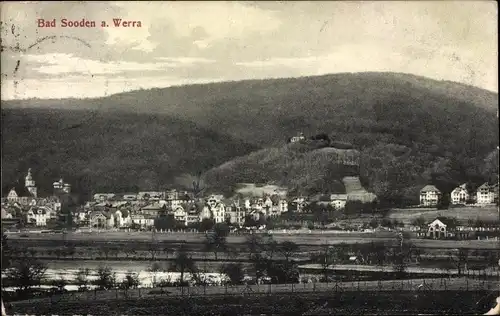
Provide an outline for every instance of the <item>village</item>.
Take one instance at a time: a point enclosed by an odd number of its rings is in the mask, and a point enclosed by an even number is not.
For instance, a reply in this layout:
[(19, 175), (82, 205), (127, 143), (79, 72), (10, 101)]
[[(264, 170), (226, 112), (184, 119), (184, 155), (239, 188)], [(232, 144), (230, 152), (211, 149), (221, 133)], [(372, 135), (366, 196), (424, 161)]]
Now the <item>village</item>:
[[(332, 193), (313, 196), (288, 196), (286, 189), (269, 193), (253, 194), (239, 194), (230, 198), (215, 194), (195, 197), (191, 192), (178, 190), (119, 193), (95, 193), (92, 200), (65, 212), (61, 197), (72, 193), (70, 184), (61, 179), (53, 183), (53, 195), (43, 197), (38, 196), (36, 183), (30, 170), (26, 173), (24, 190), (13, 188), (6, 197), (2, 199), (2, 228), (11, 230), (28, 229), (55, 229), (64, 226), (86, 231), (99, 230), (151, 230), (164, 232), (184, 230), (195, 231), (204, 231), (211, 228), (214, 224), (225, 223), (236, 229), (270, 230), (270, 226), (276, 228), (287, 228), (286, 225), (275, 225), (291, 222), (282, 219), (293, 213), (295, 218), (304, 217), (309, 213), (319, 210), (327, 216), (333, 212), (342, 213), (348, 203), (369, 204), (376, 203), (376, 196), (371, 194), (369, 199), (360, 200), (359, 194)], [(498, 223), (486, 223), (479, 220), (462, 223), (453, 218), (440, 216), (426, 221), (420, 218), (409, 225), (385, 220), (372, 222), (354, 227), (332, 225), (328, 227), (339, 230), (372, 230), (382, 228), (397, 228), (414, 232), (417, 237), (437, 239), (479, 239), (498, 238), (500, 227)], [(464, 183), (452, 191), (449, 197), (452, 208), (449, 213), (464, 207), (481, 209), (498, 205), (498, 184), (491, 185), (484, 182), (472, 195)], [(428, 210), (437, 207), (444, 194), (434, 186), (429, 184), (420, 189), (420, 205), (415, 205), (414, 209)], [(302, 224), (310, 230), (327, 227), (304, 221), (294, 221)]]

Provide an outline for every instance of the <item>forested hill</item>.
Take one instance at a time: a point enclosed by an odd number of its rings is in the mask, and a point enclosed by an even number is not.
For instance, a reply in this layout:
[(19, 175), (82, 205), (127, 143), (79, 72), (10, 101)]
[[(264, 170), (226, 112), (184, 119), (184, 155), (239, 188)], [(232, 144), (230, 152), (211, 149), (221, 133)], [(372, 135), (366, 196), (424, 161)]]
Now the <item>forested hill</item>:
[[(94, 180), (96, 189), (112, 189), (118, 182), (133, 181), (140, 187), (147, 186), (143, 181), (158, 173), (152, 155), (171, 171), (160, 176), (161, 182), (177, 173), (184, 173), (189, 169), (206, 170), (260, 148), (280, 148), (288, 138), (300, 131), (307, 135), (328, 134), (331, 140), (351, 143), (361, 154), (361, 177), (378, 195), (401, 196), (413, 196), (419, 185), (431, 181), (446, 189), (468, 178), (480, 183), (499, 166), (492, 162), (491, 155), (498, 144), (497, 94), (466, 85), (403, 74), (385, 73), (356, 73), (282, 79), (257, 80), (208, 84), (134, 91), (97, 99), (34, 100), (2, 102), (2, 115), (6, 108), (52, 108), (51, 115), (63, 115), (58, 109), (90, 109), (103, 119), (92, 120), (92, 127), (83, 123), (69, 135), (52, 131), (58, 138), (50, 147), (52, 151), (38, 148), (43, 144), (38, 137), (27, 137), (42, 132), (55, 120), (34, 119), (41, 114), (32, 111), (24, 112), (23, 117), (31, 122), (26, 132), (17, 133), (18, 123), (8, 115), (2, 117), (3, 150), (9, 153), (3, 157), (12, 169), (18, 168), (19, 160), (39, 152), (39, 161), (49, 161), (56, 151), (73, 165), (96, 174)], [(80, 142), (92, 150), (92, 156), (81, 159), (82, 151), (68, 151), (57, 144), (61, 141)], [(153, 148), (157, 134), (168, 135), (169, 128), (179, 131), (175, 144)], [(130, 142), (126, 167), (122, 166), (120, 155), (104, 144), (118, 144), (125, 149)], [(134, 116), (140, 117), (132, 133), (113, 131), (116, 126), (131, 124)], [(164, 116), (181, 123), (150, 123), (154, 116), (159, 119)], [(183, 139), (184, 126), (191, 126), (198, 133), (189, 132), (190, 137)], [(134, 133), (141, 135), (149, 133), (151, 135), (136, 142)], [(131, 122), (124, 124), (119, 120), (126, 113)], [(89, 115), (74, 116), (85, 123)], [(165, 136), (155, 144), (172, 139)], [(204, 148), (195, 142), (202, 139)], [(129, 174), (131, 179), (125, 178), (119, 174)], [(77, 129), (81, 134), (71, 136)], [(79, 125), (77, 118), (72, 124)]]
[(159, 115), (123, 113), (119, 115), (112, 113), (100, 113), (82, 110), (2, 109), (2, 193), (6, 194), (17, 183), (23, 184), (27, 169), (31, 167), (42, 195), (51, 193), (52, 183), (62, 177), (73, 186), (74, 191), (83, 194), (85, 199), (92, 192), (131, 192), (141, 190), (150, 190), (165, 189), (174, 185), (176, 176), (188, 174), (194, 175), (234, 157), (254, 151), (256, 147), (211, 130), (204, 129), (192, 123)]

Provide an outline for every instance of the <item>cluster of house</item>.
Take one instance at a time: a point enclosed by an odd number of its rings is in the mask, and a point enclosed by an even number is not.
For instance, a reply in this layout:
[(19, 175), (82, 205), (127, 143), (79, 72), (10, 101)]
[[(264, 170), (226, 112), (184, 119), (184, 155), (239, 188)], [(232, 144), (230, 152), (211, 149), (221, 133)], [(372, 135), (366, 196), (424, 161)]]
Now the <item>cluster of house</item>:
[[(230, 199), (216, 194), (201, 198), (195, 198), (187, 191), (170, 190), (166, 191), (149, 191), (129, 193), (96, 193), (92, 200), (74, 210), (72, 216), (74, 222), (80, 226), (106, 228), (116, 228), (138, 226), (146, 228), (154, 226), (157, 219), (166, 216), (187, 227), (201, 222), (205, 219), (210, 219), (217, 223), (227, 222), (242, 226), (249, 217), (258, 222), (262, 218), (275, 218), (291, 210), (298, 213), (306, 211), (306, 205), (315, 204), (337, 210), (344, 209), (348, 200), (361, 200), (354, 194), (324, 194), (308, 197), (301, 196), (293, 198), (286, 198), (288, 192), (275, 190), (274, 193), (242, 194)], [(38, 197), (37, 188), (30, 169), (25, 178), (24, 188), (13, 188), (2, 201), (2, 223), (19, 221), (21, 217), (25, 223), (37, 226), (47, 226), (49, 221), (57, 219), (61, 212), (61, 195), (71, 194), (71, 185), (61, 179), (53, 183), (53, 195), (46, 197)], [(478, 188), (476, 194), (470, 195), (464, 183), (451, 192), (451, 200), (453, 204), (464, 204), (474, 200), (475, 204), (483, 205), (494, 204), (498, 199), (498, 184), (492, 185), (485, 183)], [(420, 204), (424, 206), (436, 206), (443, 195), (434, 185), (427, 185), (420, 192)], [(369, 201), (377, 198), (371, 195)]]
[[(484, 205), (492, 205), (498, 202), (499, 183), (493, 184), (485, 183), (477, 188), (475, 192), (469, 192), (465, 183), (455, 188), (450, 195), (450, 203), (457, 205), (465, 204)], [(420, 205), (425, 206), (434, 206), (438, 205), (443, 195), (443, 193), (433, 185), (427, 185), (420, 190)]]
[(195, 199), (189, 193), (175, 190), (170, 190), (165, 192), (144, 192), (120, 194), (108, 193), (99, 193), (94, 195), (93, 201), (89, 202), (77, 211), (76, 219), (80, 224), (92, 227), (129, 227), (135, 224), (144, 227), (154, 227), (155, 220), (162, 216), (171, 216), (179, 223), (189, 226), (200, 222), (204, 219), (211, 219), (216, 223), (229, 222), (240, 226), (244, 224), (246, 218), (250, 216), (257, 221), (261, 216), (270, 217), (276, 217), (288, 211), (288, 201), (277, 195), (237, 199), (227, 199), (220, 195), (211, 195), (206, 198)]
[[(211, 219), (216, 223), (229, 222), (236, 225), (242, 226), (247, 218), (252, 218), (257, 221), (262, 218), (275, 218), (288, 211), (292, 204), (295, 211), (302, 212), (306, 205), (313, 203), (328, 205), (335, 209), (343, 209), (349, 197), (347, 194), (339, 194), (323, 195), (319, 197), (299, 197), (291, 199), (286, 198), (287, 191), (280, 191), (273, 194), (263, 193), (256, 196), (251, 194), (246, 197), (241, 194), (234, 198), (230, 199), (215, 194), (204, 198), (195, 198), (186, 191), (168, 190), (170, 191), (151, 191), (128, 193), (98, 193), (94, 195), (92, 200), (74, 210), (72, 216), (74, 222), (81, 226), (108, 228), (115, 227), (129, 227), (136, 225), (147, 228), (155, 225), (155, 220), (162, 216), (171, 216), (179, 223), (189, 226), (200, 222), (204, 219)], [(24, 188), (14, 187), (2, 201), (2, 220), (16, 222), (23, 220), (24, 224), (30, 224), (36, 226), (46, 226), (52, 220), (56, 220), (61, 212), (61, 201), (60, 196), (71, 193), (71, 185), (61, 179), (53, 183), (54, 192), (52, 196), (40, 198), (37, 194), (37, 188), (30, 169), (26, 175)]]
[(29, 169), (25, 178), (25, 186), (12, 188), (9, 192), (6, 198), (2, 198), (1, 211), (2, 225), (16, 224), (23, 220), (27, 224), (31, 224), (37, 226), (46, 226), (48, 221), (57, 219), (60, 213), (62, 204), (60, 198), (61, 194), (67, 194), (71, 193), (71, 185), (65, 182), (61, 179), (53, 183), (53, 195), (45, 197), (39, 197), (36, 183), (32, 176), (31, 169)]

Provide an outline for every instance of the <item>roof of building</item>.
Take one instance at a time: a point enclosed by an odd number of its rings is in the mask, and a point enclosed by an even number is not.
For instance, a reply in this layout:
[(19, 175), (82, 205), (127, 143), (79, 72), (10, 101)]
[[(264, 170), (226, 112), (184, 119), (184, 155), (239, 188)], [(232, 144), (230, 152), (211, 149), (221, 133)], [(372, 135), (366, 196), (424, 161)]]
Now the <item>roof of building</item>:
[(459, 189), (461, 190), (463, 190), (461, 189), (466, 190), (467, 185), (468, 184), (464, 183), (461, 185), (457, 186), (454, 190), (454, 191)]
[(447, 226), (447, 228), (454, 228), (457, 226), (457, 222), (455, 220), (445, 217), (438, 217), (427, 225), (429, 226), (434, 222), (437, 220), (438, 220), (443, 224)]
[(440, 192), (440, 190), (438, 189), (433, 185), (430, 184), (425, 186), (419, 191), (422, 192), (427, 192), (431, 191)]
[(347, 194), (331, 194), (330, 196), (330, 200), (347, 200), (348, 196)]
[(479, 185), (478, 190), (481, 189), (488, 189), (490, 188), (490, 184), (489, 186), (488, 182), (483, 183), (480, 187)]

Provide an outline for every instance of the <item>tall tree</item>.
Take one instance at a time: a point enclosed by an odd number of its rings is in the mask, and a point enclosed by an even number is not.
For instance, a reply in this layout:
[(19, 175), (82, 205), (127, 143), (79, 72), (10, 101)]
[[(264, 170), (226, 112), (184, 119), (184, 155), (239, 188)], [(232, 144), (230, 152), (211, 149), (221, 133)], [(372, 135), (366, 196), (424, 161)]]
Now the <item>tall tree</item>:
[(213, 229), (206, 234), (205, 246), (206, 250), (213, 252), (217, 261), (218, 259), (218, 252), (227, 250), (227, 237), (229, 233), (229, 227), (224, 223), (219, 223), (214, 225)]
[(181, 245), (178, 250), (176, 256), (173, 261), (171, 265), (171, 270), (178, 272), (180, 272), (180, 283), (184, 285), (184, 277), (185, 273), (195, 271), (195, 265), (191, 255), (189, 255), (185, 246)]
[(458, 271), (458, 275), (461, 276), (463, 272), (467, 270), (468, 269), (467, 264), (468, 266), (469, 254), (469, 249), (465, 248), (460, 248), (455, 251), (452, 251), (448, 252), (448, 257), (450, 262), (454, 264)]

